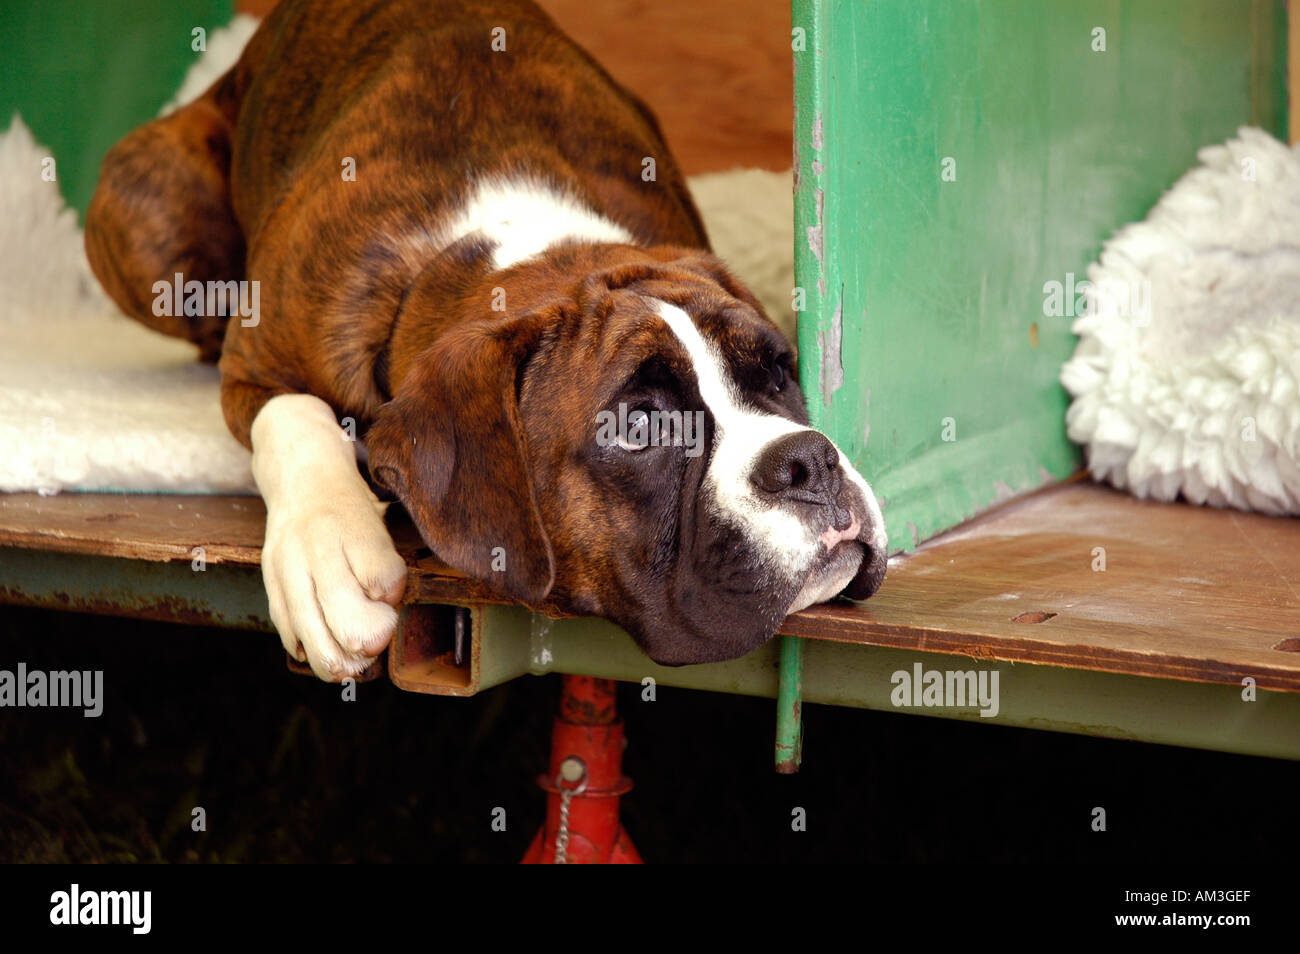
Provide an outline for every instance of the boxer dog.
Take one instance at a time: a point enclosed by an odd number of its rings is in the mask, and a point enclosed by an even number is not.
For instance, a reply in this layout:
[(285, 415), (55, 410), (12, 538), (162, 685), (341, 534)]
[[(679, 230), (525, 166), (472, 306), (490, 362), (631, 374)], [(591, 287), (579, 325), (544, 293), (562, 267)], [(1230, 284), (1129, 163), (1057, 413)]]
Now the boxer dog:
[[(507, 597), (546, 612), (601, 615), (623, 626), (654, 661), (674, 665), (736, 658), (769, 640), (787, 614), (839, 594), (865, 599), (880, 586), (888, 560), (884, 523), (871, 489), (828, 438), (809, 428), (790, 348), (749, 291), (710, 253), (704, 227), (653, 114), (528, 0), (283, 0), (258, 29), (237, 64), (195, 102), (131, 133), (109, 152), (86, 220), (86, 249), (96, 275), (117, 305), (152, 328), (195, 342), (205, 360), (220, 360), (222, 411), (234, 435), (253, 451), (252, 469), (268, 513), (262, 565), (272, 619), (287, 650), (328, 681), (356, 674), (386, 647), (394, 631), (407, 573), (340, 420), (355, 422), (375, 485), (399, 499), (437, 557)], [(228, 306), (234, 291), (252, 285), (255, 316)], [(695, 423), (666, 431), (695, 440), (656, 439), (648, 421)], [(186, 308), (170, 308), (172, 285), (186, 289)]]

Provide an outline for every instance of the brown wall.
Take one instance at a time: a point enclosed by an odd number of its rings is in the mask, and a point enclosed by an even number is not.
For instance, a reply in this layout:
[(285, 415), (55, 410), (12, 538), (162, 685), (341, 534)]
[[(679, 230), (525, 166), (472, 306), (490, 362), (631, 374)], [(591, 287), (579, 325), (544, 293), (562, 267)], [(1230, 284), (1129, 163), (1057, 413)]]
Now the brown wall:
[[(792, 138), (792, 70), (789, 2), (778, 0), (538, 0), (557, 22), (600, 60), (617, 79), (643, 97), (658, 114), (672, 148), (688, 174), (746, 166), (783, 170), (791, 166)], [(276, 0), (238, 0), (239, 10), (265, 16)]]

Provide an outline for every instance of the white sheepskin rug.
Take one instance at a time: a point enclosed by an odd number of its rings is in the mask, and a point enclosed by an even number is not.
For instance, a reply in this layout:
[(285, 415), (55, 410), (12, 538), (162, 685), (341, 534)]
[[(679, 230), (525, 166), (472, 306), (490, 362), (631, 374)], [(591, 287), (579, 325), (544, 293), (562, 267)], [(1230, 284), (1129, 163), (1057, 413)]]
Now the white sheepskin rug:
[(1067, 416), (1069, 438), (1085, 446), (1092, 475), (1139, 496), (1171, 501), (1180, 495), (1193, 503), (1278, 514), (1300, 514), (1300, 153), (1258, 129), (1242, 128), (1237, 139), (1199, 151), (1200, 166), (1182, 177), (1143, 221), (1124, 228), (1104, 245), (1099, 261), (1089, 267), (1073, 330), (1081, 337), (1073, 357), (1064, 365), (1060, 379), (1074, 399)]
[(217, 370), (197, 363), (195, 346), (154, 333), (121, 315), (101, 291), (85, 259), (76, 213), (66, 207), (56, 182), (41, 180), (42, 162), (48, 155), (18, 118), (0, 138), (0, 490), (53, 493), (62, 489), (238, 493), (253, 491), (249, 454), (228, 432), (219, 407)]
[[(121, 315), (100, 289), (86, 261), (76, 213), (66, 207), (56, 182), (41, 177), (50, 152), (40, 146), (18, 116), (0, 136), (0, 492), (65, 490), (214, 493), (255, 493), (248, 452), (230, 436), (220, 412), (217, 369), (196, 363), (194, 346), (153, 332)], [(791, 173), (738, 170), (697, 177), (690, 182), (717, 252), (754, 291), (789, 337), (794, 337)], [(227, 28), (210, 34), (207, 53), (195, 63), (176, 97), (163, 108), (164, 114), (199, 95), (236, 60), (258, 21), (241, 15)]]

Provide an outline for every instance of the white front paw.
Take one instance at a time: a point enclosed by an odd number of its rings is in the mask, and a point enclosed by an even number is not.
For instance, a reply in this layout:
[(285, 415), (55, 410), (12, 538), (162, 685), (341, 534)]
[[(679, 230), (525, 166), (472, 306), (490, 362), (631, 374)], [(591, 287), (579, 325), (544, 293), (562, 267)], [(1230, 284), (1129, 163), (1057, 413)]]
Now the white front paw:
[(398, 606), (406, 584), (406, 565), (396, 550), (381, 517), (383, 508), (370, 500), (352, 498), (301, 511), (269, 515), (261, 565), (272, 618), (287, 651), (300, 661), (307, 661), (318, 678), (332, 683), (358, 674), (388, 645), (396, 630)]

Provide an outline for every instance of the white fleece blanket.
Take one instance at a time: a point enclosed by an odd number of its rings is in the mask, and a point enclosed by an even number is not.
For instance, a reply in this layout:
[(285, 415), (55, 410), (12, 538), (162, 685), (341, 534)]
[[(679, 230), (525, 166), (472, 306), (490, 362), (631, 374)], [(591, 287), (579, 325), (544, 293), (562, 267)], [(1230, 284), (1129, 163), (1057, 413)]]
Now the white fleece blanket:
[[(56, 182), (42, 179), (43, 164), (49, 156), (17, 116), (0, 138), (0, 491), (116, 490), (142, 492), (255, 493), (248, 452), (229, 435), (220, 412), (217, 371), (195, 361), (195, 347), (150, 331), (121, 315), (98, 287), (86, 260), (75, 213), (66, 207)], [(789, 336), (793, 337), (793, 218), (790, 174), (749, 169), (694, 177), (690, 183), (718, 254), (748, 283)], [(211, 33), (207, 52), (196, 63), (164, 113), (196, 97), (235, 61), (258, 21), (241, 15), (226, 29)]]
[(1300, 515), (1300, 153), (1259, 129), (1242, 128), (1237, 139), (1199, 151), (1201, 166), (1182, 176), (1142, 222), (1124, 228), (1106, 243), (1098, 261), (1088, 269), (1083, 314), (1072, 327), (1081, 336), (1073, 358), (1063, 366), (1061, 381), (1074, 398), (1067, 416), (1069, 437), (1085, 446), (1092, 475), (1142, 497), (1173, 501), (1180, 493), (1189, 502)]
[[(1300, 509), (1300, 155), (1258, 130), (1242, 129), (1237, 140), (1201, 151), (1202, 166), (1183, 177), (1142, 222), (1127, 227), (1110, 240), (1089, 272), (1085, 314), (1072, 327), (1081, 340), (1060, 378), (1075, 399), (1067, 416), (1070, 437), (1085, 446), (1093, 475), (1140, 495), (1296, 515)], [(248, 453), (229, 436), (219, 410), (216, 369), (195, 363), (193, 346), (157, 335), (118, 314), (89, 272), (75, 215), (41, 173), (48, 156), (17, 117), (8, 132), (0, 134), (0, 491), (114, 490), (172, 492), (253, 492)], [(755, 291), (776, 321), (793, 338), (792, 204), (789, 173), (741, 170), (692, 178), (691, 186), (718, 252)], [(164, 112), (197, 96), (236, 59), (258, 21), (243, 15), (209, 37), (208, 49)]]

